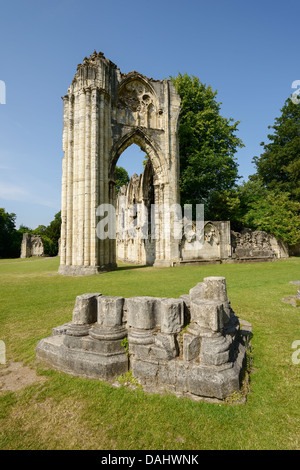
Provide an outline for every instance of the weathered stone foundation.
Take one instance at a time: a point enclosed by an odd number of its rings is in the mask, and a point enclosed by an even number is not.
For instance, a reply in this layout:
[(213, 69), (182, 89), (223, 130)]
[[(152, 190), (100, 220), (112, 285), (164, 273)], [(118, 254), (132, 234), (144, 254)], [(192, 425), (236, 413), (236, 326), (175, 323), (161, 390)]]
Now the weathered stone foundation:
[(252, 326), (246, 322), (243, 327), (232, 309), (228, 299), (225, 277), (208, 277), (191, 289), (188, 295), (182, 295), (179, 299), (147, 297), (135, 297), (129, 298), (104, 296), (99, 293), (81, 295), (77, 297), (71, 322), (53, 329), (53, 335), (38, 342), (36, 352), (37, 358), (53, 367), (70, 374), (112, 382), (129, 369), (146, 392), (166, 392), (195, 399), (200, 397), (223, 400), (234, 392), (239, 391), (245, 366), (245, 358)]

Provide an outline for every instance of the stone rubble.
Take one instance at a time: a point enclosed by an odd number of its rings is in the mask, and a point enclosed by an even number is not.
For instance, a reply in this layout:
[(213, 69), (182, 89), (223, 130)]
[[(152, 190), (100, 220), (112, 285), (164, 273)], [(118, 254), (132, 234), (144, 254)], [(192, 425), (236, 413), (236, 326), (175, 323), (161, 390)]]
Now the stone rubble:
[(52, 336), (39, 341), (36, 350), (37, 359), (67, 373), (90, 378), (105, 380), (112, 383), (120, 376), (130, 371), (146, 392), (169, 393), (196, 399), (200, 397), (223, 400), (231, 394), (240, 390), (241, 382), (245, 366), (246, 351), (250, 343), (251, 325), (246, 322), (241, 323), (233, 311), (227, 296), (226, 281), (224, 277), (206, 277), (186, 294), (179, 298), (133, 297), (129, 298), (106, 296), (96, 293), (80, 295), (76, 299), (72, 320), (67, 324), (54, 328)]

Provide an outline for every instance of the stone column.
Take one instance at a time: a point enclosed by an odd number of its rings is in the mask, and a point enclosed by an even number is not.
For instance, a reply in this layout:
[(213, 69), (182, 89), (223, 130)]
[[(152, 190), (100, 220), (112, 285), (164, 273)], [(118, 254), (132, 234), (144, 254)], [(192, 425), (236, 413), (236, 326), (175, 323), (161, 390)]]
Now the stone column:
[(68, 95), (63, 97), (63, 150), (65, 154), (62, 160), (62, 181), (61, 204), (61, 218), (62, 222), (61, 227), (61, 234), (60, 257), (60, 263), (65, 266), (66, 262), (66, 245), (67, 223), (67, 195), (68, 173), (67, 175), (68, 169), (68, 129), (69, 107), (69, 99)]
[(79, 95), (79, 99), (78, 128), (78, 176), (77, 174), (78, 182), (78, 204), (77, 219), (78, 231), (77, 254), (77, 264), (81, 267), (84, 263), (84, 228), (85, 220), (84, 222), (85, 210), (85, 93), (83, 89)]
[(73, 187), (73, 143), (74, 121), (74, 96), (70, 94), (69, 99), (69, 108), (68, 131), (68, 138), (67, 161), (67, 192), (66, 215), (66, 265), (72, 265), (72, 240), (73, 236), (72, 232), (73, 228)]
[(90, 228), (90, 224), (91, 216), (90, 212), (91, 190), (91, 163), (90, 159), (91, 145), (90, 137), (91, 139), (91, 91), (89, 87), (85, 91), (85, 197), (84, 220), (84, 265), (89, 267), (90, 261), (90, 243), (91, 239)]
[(127, 317), (127, 326), (129, 327), (128, 336), (129, 343), (135, 344), (142, 344), (144, 345), (154, 343), (154, 330), (156, 325), (155, 306), (155, 299), (150, 297), (134, 297), (126, 299)]
[[(108, 341), (115, 341), (122, 340), (127, 335), (127, 331), (123, 324), (123, 311), (124, 297), (102, 296), (98, 298), (98, 308), (97, 323), (93, 327), (89, 335), (94, 339)], [(120, 348), (120, 344), (118, 341), (117, 349), (118, 351)]]
[(70, 336), (87, 336), (91, 327), (97, 320), (97, 301), (100, 296), (101, 298), (101, 293), (88, 293), (76, 297), (75, 306), (73, 310), (72, 319), (71, 325), (67, 329), (66, 334)]
[(96, 87), (92, 89), (91, 104), (91, 200), (90, 209), (91, 213), (90, 234), (90, 265), (94, 267), (98, 266), (98, 257), (99, 241), (96, 232), (96, 211), (98, 206), (99, 186), (99, 91)]
[(77, 91), (74, 95), (74, 133), (73, 140), (74, 138), (73, 157), (73, 198), (72, 225), (73, 229), (72, 244), (72, 265), (77, 266), (78, 240), (78, 175), (79, 171), (78, 158), (79, 128), (78, 118), (79, 112), (79, 95)]

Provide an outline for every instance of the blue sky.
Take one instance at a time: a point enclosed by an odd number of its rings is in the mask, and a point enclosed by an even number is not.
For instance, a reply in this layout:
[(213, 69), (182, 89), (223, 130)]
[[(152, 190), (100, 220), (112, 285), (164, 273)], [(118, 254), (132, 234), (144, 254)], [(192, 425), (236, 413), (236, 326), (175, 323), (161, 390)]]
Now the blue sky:
[[(0, 4), (0, 79), (6, 84), (6, 104), (0, 104), (0, 207), (17, 214), (17, 228), (21, 224), (34, 228), (41, 224), (48, 225), (60, 208), (62, 144), (62, 98), (71, 83), (78, 63), (95, 50), (101, 51), (125, 73), (135, 70), (149, 77), (160, 79), (185, 73), (199, 77), (200, 81), (218, 91), (217, 100), (222, 103), (221, 114), (240, 122), (238, 136), (243, 140), (245, 147), (237, 152), (240, 175), (245, 179), (254, 172), (252, 157), (261, 153), (260, 142), (267, 140), (268, 128), (279, 115), (284, 102), (293, 91), (292, 82), (300, 79), (299, 52), (299, 2), (292, 0), (281, 1), (273, 0), (248, 1), (240, 0), (154, 0), (150, 1), (92, 0), (11, 0)], [(119, 161), (131, 174), (140, 170), (143, 153), (127, 149)]]

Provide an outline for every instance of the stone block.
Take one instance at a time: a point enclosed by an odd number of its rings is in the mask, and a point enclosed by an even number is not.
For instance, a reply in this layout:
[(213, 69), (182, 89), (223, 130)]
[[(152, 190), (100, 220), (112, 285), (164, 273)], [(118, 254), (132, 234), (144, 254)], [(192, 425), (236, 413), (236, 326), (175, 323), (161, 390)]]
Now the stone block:
[(217, 368), (203, 367), (199, 365), (194, 365), (189, 372), (189, 392), (195, 395), (203, 397), (216, 398), (222, 400), (235, 391), (239, 391), (239, 377), (240, 367), (236, 366), (222, 370), (218, 370)]
[(184, 307), (182, 299), (175, 299), (169, 298), (171, 299), (165, 299), (161, 301), (161, 332), (169, 334), (179, 333), (184, 323)]
[(161, 348), (166, 352), (166, 358), (169, 359), (176, 357), (178, 354), (179, 349), (175, 335), (159, 333), (155, 336), (155, 344)]
[(194, 322), (201, 328), (210, 330), (214, 332), (221, 332), (225, 325), (229, 319), (227, 314), (224, 308), (223, 302), (219, 300), (203, 300), (199, 299), (191, 302), (191, 321)]
[(122, 325), (122, 318), (124, 301), (124, 297), (102, 296), (98, 296), (98, 310), (97, 323), (102, 326), (107, 327), (113, 327)]
[(211, 276), (213, 277), (208, 277), (204, 278), (203, 283), (203, 288), (204, 298), (209, 299), (220, 300), (224, 302), (228, 300), (227, 295), (227, 290), (225, 277), (215, 277)]
[(142, 360), (135, 358), (133, 358), (131, 362), (131, 367), (134, 378), (135, 377), (142, 382), (151, 382), (152, 384), (156, 384), (157, 382), (157, 376), (159, 367), (159, 363), (156, 361), (150, 361)]
[(153, 343), (151, 344), (140, 344), (132, 342), (129, 342), (129, 355), (131, 356), (135, 356), (137, 360), (138, 359), (150, 359), (151, 357), (151, 348)]
[(184, 325), (190, 323), (190, 301), (191, 303), (190, 295), (186, 294), (180, 296), (180, 299), (183, 300), (184, 310)]
[(168, 385), (169, 386), (175, 386), (176, 380), (176, 366), (175, 361), (169, 361), (165, 362), (161, 362), (159, 366), (157, 377), (158, 379), (158, 383), (163, 386), (166, 386), (167, 389), (169, 389)]
[(189, 364), (183, 361), (177, 361), (176, 364), (176, 390), (177, 390), (183, 393), (188, 391), (189, 387)]
[(95, 323), (97, 320), (97, 298), (102, 295), (98, 293), (88, 293), (76, 297), (75, 306), (73, 312), (72, 321), (73, 325), (77, 325), (77, 326)]
[(193, 301), (199, 298), (202, 299), (204, 296), (204, 289), (203, 282), (199, 282), (197, 285), (190, 289), (189, 293), (190, 301)]
[(155, 322), (155, 327), (160, 327), (161, 325), (161, 302), (167, 298), (152, 297), (153, 303), (154, 301), (154, 307), (153, 305), (154, 310)]
[(219, 366), (225, 364), (229, 362), (229, 352), (230, 344), (226, 340), (224, 336), (222, 336), (215, 338), (202, 338), (201, 346), (200, 359), (200, 363), (203, 363), (209, 365)]
[(184, 332), (183, 337), (183, 360), (185, 361), (189, 361), (194, 360), (199, 357), (200, 349), (201, 338), (199, 336), (195, 336)]
[(153, 329), (155, 326), (155, 302), (153, 298), (149, 297), (134, 297), (126, 299), (127, 319), (127, 325), (134, 328), (141, 329)]
[(128, 372), (128, 358), (126, 353), (108, 355), (100, 353), (96, 351), (90, 351), (74, 348), (69, 348), (64, 345), (64, 335), (57, 335), (39, 341), (36, 348), (36, 353), (37, 359), (46, 363), (53, 367), (70, 374), (90, 378), (101, 379), (111, 381), (120, 375)]

